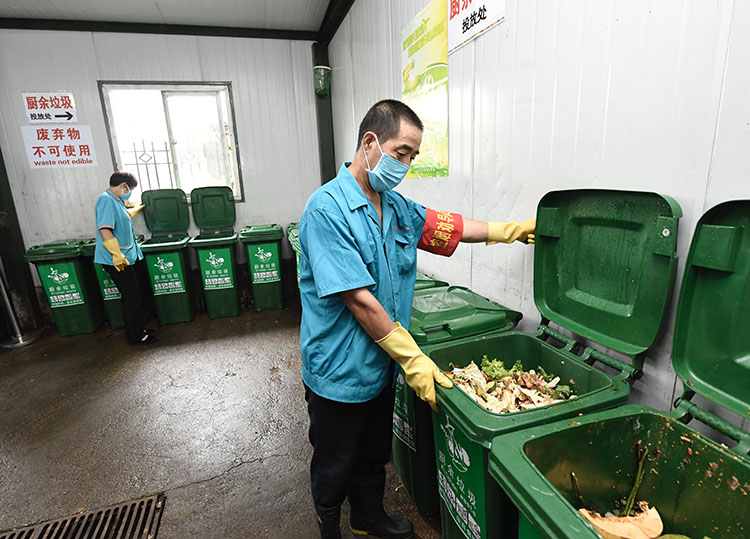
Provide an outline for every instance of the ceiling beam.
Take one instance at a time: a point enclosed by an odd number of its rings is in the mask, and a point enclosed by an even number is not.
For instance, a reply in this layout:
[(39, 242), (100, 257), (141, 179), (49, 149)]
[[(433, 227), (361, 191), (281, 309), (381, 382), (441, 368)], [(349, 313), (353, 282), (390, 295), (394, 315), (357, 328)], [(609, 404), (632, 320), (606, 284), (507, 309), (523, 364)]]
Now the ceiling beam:
[(327, 10), (318, 33), (317, 42), (328, 44), (334, 36), (337, 30), (343, 21), (353, 4), (355, 0), (330, 0)]
[(188, 35), (251, 38), (297, 40), (314, 41), (318, 40), (319, 32), (309, 31), (212, 26), (121, 22), (47, 19), (9, 18), (0, 18), (0, 28), (10, 29), (102, 32), (155, 34)]

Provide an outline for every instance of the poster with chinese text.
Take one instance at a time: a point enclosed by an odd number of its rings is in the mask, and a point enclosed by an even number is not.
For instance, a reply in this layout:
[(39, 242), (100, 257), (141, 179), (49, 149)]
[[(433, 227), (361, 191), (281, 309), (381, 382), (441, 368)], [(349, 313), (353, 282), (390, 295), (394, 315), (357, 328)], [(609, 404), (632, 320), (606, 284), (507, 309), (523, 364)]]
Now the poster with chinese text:
[(448, 116), (448, 89), (446, 0), (434, 0), (402, 29), (402, 99), (417, 113), (424, 125), (423, 137), (419, 155), (414, 161), (407, 177), (446, 177), (449, 172)]
[(24, 142), (30, 167), (34, 169), (47, 168), (58, 168), (94, 166), (97, 164), (91, 129), (89, 125), (33, 125), (21, 127)]

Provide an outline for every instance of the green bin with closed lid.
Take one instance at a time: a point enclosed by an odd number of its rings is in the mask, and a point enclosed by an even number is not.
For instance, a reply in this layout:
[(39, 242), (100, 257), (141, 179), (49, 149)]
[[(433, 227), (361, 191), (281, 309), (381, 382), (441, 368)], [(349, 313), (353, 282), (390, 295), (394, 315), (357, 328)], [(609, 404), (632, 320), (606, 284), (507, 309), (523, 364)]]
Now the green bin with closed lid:
[(274, 310), (283, 308), (283, 291), (281, 271), (281, 240), (284, 236), (282, 227), (275, 224), (245, 226), (240, 232), (240, 241), (246, 246), (251, 280), (254, 307), (256, 311)]
[[(422, 350), (427, 353), (436, 345), (470, 336), (479, 339), (513, 329), (522, 317), (520, 313), (485, 298), (466, 288), (445, 286), (436, 288), (424, 288), (415, 291), (410, 322), (409, 331)], [(439, 513), (439, 501), (432, 428), (431, 409), (426, 403), (419, 399), (411, 388), (407, 386), (402, 373), (397, 376), (393, 426), (393, 461), (395, 470), (420, 513), (427, 516)]]
[(147, 228), (152, 232), (152, 236), (140, 246), (143, 251), (154, 296), (154, 306), (160, 324), (170, 324), (191, 321), (196, 311), (189, 280), (190, 272), (187, 254), (190, 237), (187, 232), (190, 222), (188, 205), (185, 193), (179, 189), (159, 189), (142, 192), (142, 201), (145, 205), (143, 213)]
[(103, 307), (97, 288), (93, 269), (85, 258), (81, 257), (82, 240), (65, 240), (32, 247), (26, 252), (26, 260), (35, 265), (60, 335), (65, 336), (97, 332), (103, 322)]
[(681, 208), (672, 198), (650, 192), (588, 190), (551, 191), (538, 204), (534, 261), (534, 299), (542, 319), (536, 333), (511, 331), (480, 340), (469, 337), (434, 347), (428, 354), (442, 370), (466, 366), (473, 361), (480, 365), (483, 356), (503, 361), (508, 369), (520, 360), (524, 371), (541, 368), (572, 388), (576, 397), (545, 406), (504, 413), (493, 413), (481, 406), (460, 388), (435, 387), (440, 411), (433, 414), (433, 420), (443, 536), (448, 539), (462, 537), (481, 538), (518, 536), (518, 510), (488, 471), (490, 449), (503, 451), (492, 444), (498, 435), (539, 425), (617, 406), (627, 402), (632, 381), (640, 376), (645, 353), (657, 337), (673, 287), (677, 260), (675, 249)]
[[(104, 269), (102, 265), (93, 261), (97, 239), (93, 238), (83, 242), (81, 249), (81, 256), (90, 259), (98, 283), (101, 296), (103, 300), (107, 321), (111, 329), (121, 329), (125, 327), (122, 306), (122, 302), (121, 295), (116, 285), (109, 274)], [(143, 242), (143, 235), (137, 235), (136, 240), (139, 245)]]
[(417, 271), (415, 286), (415, 290), (420, 290), (430, 288), (435, 288), (448, 286), (447, 282), (439, 280), (432, 278), (425, 274), (419, 271)]
[[(697, 223), (687, 259), (678, 302), (672, 349), (672, 364), (683, 385), (683, 392), (671, 412), (631, 405), (502, 435), (493, 440), (489, 464), (490, 474), (522, 513), (519, 538), (594, 539), (601, 537), (577, 509), (594, 508), (601, 514), (615, 509), (616, 502), (628, 496), (635, 483), (637, 452), (641, 452), (643, 474), (636, 500), (646, 502), (658, 511), (665, 533), (697, 539), (750, 537), (750, 433), (715, 414), (719, 411), (737, 420), (750, 417), (750, 339), (743, 323), (750, 307), (750, 200), (727, 201), (707, 211)], [(580, 496), (576, 493), (571, 474), (575, 474)], [(711, 438), (702, 433), (708, 426)]]
[(239, 297), (236, 280), (236, 255), (235, 251), (238, 235), (234, 230), (236, 215), (234, 195), (230, 187), (199, 187), (192, 191), (190, 198), (194, 220), (201, 233), (190, 241), (189, 245), (194, 248), (197, 256), (208, 316), (212, 319), (239, 315), (240, 310)]

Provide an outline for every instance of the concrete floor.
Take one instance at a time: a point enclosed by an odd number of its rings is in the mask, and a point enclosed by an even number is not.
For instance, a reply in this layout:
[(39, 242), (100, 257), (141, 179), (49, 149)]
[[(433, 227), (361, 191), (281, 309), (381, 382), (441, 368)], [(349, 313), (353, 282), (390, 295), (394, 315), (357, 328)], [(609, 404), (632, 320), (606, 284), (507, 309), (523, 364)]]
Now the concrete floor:
[[(308, 469), (311, 450), (306, 438), (308, 423), (299, 371), (299, 306), (279, 311), (261, 313), (247, 312), (234, 319), (210, 320), (200, 313), (193, 322), (158, 328), (159, 341), (150, 347), (128, 346), (121, 332), (104, 329), (92, 335), (61, 337), (50, 327), (40, 342), (22, 349), (0, 352), (0, 531), (165, 491), (167, 497), (159, 539), (212, 538), (313, 538), (318, 535), (310, 498)], [(420, 538), (440, 538), (439, 518), (420, 518), (390, 466), (385, 508), (411, 517)], [(346, 516), (341, 521), (349, 538)]]

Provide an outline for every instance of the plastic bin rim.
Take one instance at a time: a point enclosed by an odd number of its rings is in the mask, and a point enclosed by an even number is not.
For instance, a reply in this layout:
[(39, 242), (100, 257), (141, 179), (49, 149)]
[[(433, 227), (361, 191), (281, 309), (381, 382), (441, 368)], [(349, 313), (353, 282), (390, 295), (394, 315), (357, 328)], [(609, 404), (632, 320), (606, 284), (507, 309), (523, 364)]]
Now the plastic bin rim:
[[(437, 402), (441, 410), (450, 411), (451, 420), (458, 422), (468, 439), (489, 449), (491, 445), (491, 439), (509, 430), (524, 429), (542, 423), (546, 423), (592, 409), (600, 409), (627, 401), (631, 387), (627, 382), (618, 380), (598, 369), (569, 355), (567, 359), (584, 369), (602, 376), (608, 382), (598, 388), (569, 400), (542, 407), (506, 414), (499, 414), (487, 411), (469, 397), (464, 391), (457, 387), (447, 389), (436, 384), (436, 394)], [(425, 354), (429, 356), (435, 351), (457, 345), (473, 342), (479, 339), (524, 335), (528, 338), (535, 338), (534, 335), (519, 331), (503, 331), (491, 334), (463, 338), (456, 341), (437, 344), (425, 349)], [(488, 437), (482, 436), (480, 431), (496, 430), (500, 431)], [(561, 351), (544, 341), (539, 340), (540, 345), (556, 351)], [(600, 395), (612, 394), (599, 405)], [(469, 414), (463, 413), (461, 409), (470, 404)], [(530, 419), (518, 423), (517, 418)], [(479, 419), (472, 422), (469, 415)], [(508, 423), (498, 427), (497, 422)], [(476, 423), (475, 428), (468, 423)], [(575, 411), (566, 411), (572, 407)]]

